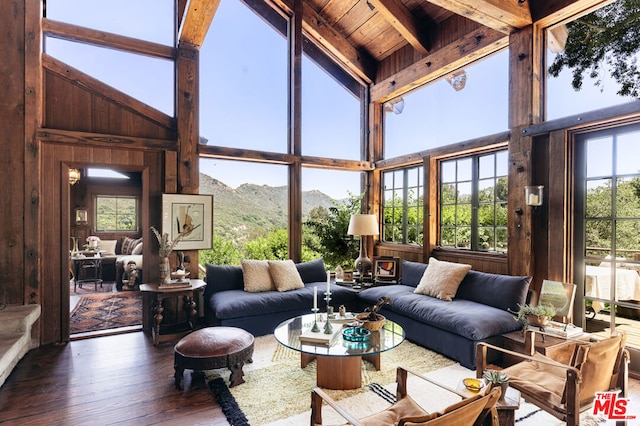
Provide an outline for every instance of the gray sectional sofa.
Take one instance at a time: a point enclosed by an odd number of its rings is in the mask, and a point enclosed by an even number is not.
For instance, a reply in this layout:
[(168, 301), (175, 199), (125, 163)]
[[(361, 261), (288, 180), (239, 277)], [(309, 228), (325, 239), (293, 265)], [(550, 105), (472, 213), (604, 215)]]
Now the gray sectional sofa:
[[(348, 310), (356, 312), (367, 306), (373, 306), (381, 296), (391, 297), (392, 303), (383, 307), (381, 313), (404, 328), (407, 339), (453, 359), (470, 369), (475, 369), (475, 344), (481, 341), (500, 344), (502, 334), (516, 330), (521, 327), (508, 310), (518, 310), (518, 304), (525, 304), (531, 277), (510, 276), (486, 273), (470, 270), (464, 277), (452, 301), (444, 301), (437, 298), (414, 293), (428, 265), (416, 262), (402, 261), (402, 284), (373, 287), (358, 293), (350, 289), (336, 285), (332, 286), (332, 306), (345, 305)], [(204, 312), (207, 325), (238, 326), (256, 335), (270, 334), (280, 322), (297, 315), (309, 313), (313, 303), (313, 287), (318, 286), (318, 299), (326, 287), (326, 273), (323, 260), (296, 264), (304, 284), (304, 288), (284, 292), (272, 291), (253, 293), (243, 291), (243, 275), (241, 266), (221, 266), (207, 265), (207, 285), (204, 295)], [(324, 300), (319, 300), (317, 305), (324, 306)]]

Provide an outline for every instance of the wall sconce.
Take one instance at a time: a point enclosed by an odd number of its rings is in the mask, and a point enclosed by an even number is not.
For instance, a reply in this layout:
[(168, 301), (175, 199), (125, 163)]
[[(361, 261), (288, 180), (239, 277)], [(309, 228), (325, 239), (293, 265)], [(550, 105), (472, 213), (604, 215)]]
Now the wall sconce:
[(72, 186), (73, 185), (76, 183), (80, 180), (81, 174), (79, 170), (74, 168), (70, 168), (72, 169), (69, 169), (69, 182)]
[(531, 206), (537, 207), (543, 205), (543, 190), (544, 186), (540, 185), (538, 186), (525, 186), (525, 201), (526, 205)]

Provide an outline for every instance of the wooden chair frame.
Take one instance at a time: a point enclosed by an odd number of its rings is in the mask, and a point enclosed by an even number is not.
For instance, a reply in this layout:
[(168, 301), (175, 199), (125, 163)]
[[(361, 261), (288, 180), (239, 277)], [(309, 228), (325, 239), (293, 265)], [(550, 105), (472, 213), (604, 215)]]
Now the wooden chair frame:
[[(449, 413), (450, 414), (462, 410), (475, 402), (483, 401), (484, 407), (473, 425), (481, 425), (486, 420), (493, 426), (498, 426), (498, 414), (495, 405), (499, 398), (501, 393), (500, 388), (496, 388), (492, 389), (484, 395), (480, 394), (471, 397), (455, 389), (437, 382), (429, 378), (415, 372), (398, 366), (396, 377), (397, 386), (396, 399), (398, 401), (408, 396), (407, 387), (407, 382), (408, 372), (445, 390), (460, 396), (462, 400), (468, 399), (470, 403)], [(311, 426), (322, 425), (322, 406), (324, 401), (353, 426), (362, 426), (362, 423), (351, 414), (345, 410), (327, 394), (319, 388), (314, 388), (311, 394), (311, 417), (310, 422)], [(442, 417), (438, 417), (434, 419), (426, 421), (426, 424), (437, 424), (451, 422), (447, 419)], [(421, 420), (414, 418), (409, 421), (418, 423)], [(405, 422), (401, 421), (398, 426), (402, 426)]]
[[(476, 347), (476, 375), (479, 379), (487, 368), (487, 350), (490, 349), (519, 358), (523, 360), (528, 360), (552, 366), (564, 368), (566, 372), (565, 392), (566, 398), (565, 406), (567, 410), (559, 411), (548, 405), (548, 401), (515, 386), (526, 400), (553, 415), (559, 419), (566, 422), (568, 426), (575, 426), (579, 424), (579, 414), (593, 405), (593, 401), (580, 406), (580, 385), (582, 378), (580, 371), (573, 367), (551, 359), (547, 360), (533, 357), (535, 350), (535, 333), (547, 334), (527, 329), (525, 337), (527, 355), (502, 348), (483, 342), (478, 343)], [(628, 375), (630, 359), (629, 352), (622, 347), (618, 355), (619, 363), (618, 368), (617, 388), (611, 390), (620, 392), (621, 397), (626, 398), (628, 389)], [(576, 344), (585, 342), (567, 338)]]

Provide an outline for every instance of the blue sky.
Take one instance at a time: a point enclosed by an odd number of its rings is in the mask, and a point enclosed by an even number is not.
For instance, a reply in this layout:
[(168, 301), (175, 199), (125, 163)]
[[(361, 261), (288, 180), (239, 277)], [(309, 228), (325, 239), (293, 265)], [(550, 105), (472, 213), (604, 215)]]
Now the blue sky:
[[(201, 53), (201, 104), (200, 133), (212, 144), (286, 153), (287, 134), (286, 63), (286, 40), (237, 0), (222, 0)], [(401, 115), (387, 114), (387, 138), (394, 143), (386, 151), (387, 156), (400, 155), (507, 130), (507, 54), (503, 53), (466, 68), (468, 75), (466, 87), (458, 93), (442, 80), (405, 96), (405, 107)], [(303, 154), (324, 157), (359, 159), (359, 101), (305, 57), (303, 64)], [(48, 53), (168, 114), (173, 115), (173, 66), (171, 62), (47, 38), (46, 47)], [(172, 45), (172, 0), (112, 0), (106, 3), (98, 0), (48, 0), (48, 17), (54, 19), (165, 44)], [(607, 81), (603, 93), (588, 80), (577, 94), (570, 86), (570, 75), (565, 71), (561, 77), (547, 81), (549, 119), (556, 118), (630, 101), (614, 96), (615, 86)], [(287, 185), (286, 167), (217, 160), (201, 160), (201, 171), (233, 187), (246, 182), (276, 186)], [(348, 192), (359, 193), (359, 177), (357, 173), (304, 169), (303, 190), (317, 189), (335, 198), (344, 198)]]

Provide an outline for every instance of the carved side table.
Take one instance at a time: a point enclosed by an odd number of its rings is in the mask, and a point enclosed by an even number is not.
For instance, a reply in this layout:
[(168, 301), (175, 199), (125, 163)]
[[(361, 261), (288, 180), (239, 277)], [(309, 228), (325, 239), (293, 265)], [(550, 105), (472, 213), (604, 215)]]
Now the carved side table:
[(193, 331), (198, 319), (198, 309), (197, 305), (198, 293), (203, 290), (206, 285), (204, 281), (197, 279), (189, 280), (189, 286), (179, 287), (161, 287), (157, 284), (140, 284), (140, 290), (143, 295), (143, 330), (151, 333), (154, 345), (164, 342), (178, 339)]

